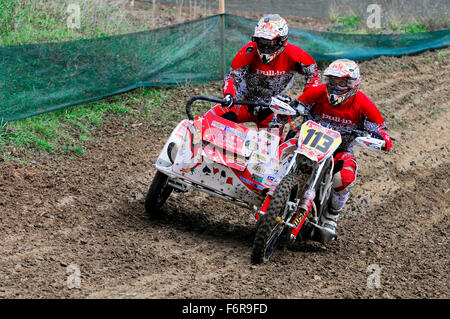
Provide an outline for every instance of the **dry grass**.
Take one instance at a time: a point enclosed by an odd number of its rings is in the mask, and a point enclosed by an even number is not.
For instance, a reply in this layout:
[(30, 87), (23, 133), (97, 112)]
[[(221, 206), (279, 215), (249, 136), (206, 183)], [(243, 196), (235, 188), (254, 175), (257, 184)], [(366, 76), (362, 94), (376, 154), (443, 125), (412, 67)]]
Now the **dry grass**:
[(366, 22), (370, 14), (367, 11), (367, 3), (357, 3), (351, 6), (347, 5), (342, 5), (341, 1), (334, 0), (330, 3), (329, 10), (330, 21), (335, 24), (335, 30), (339, 31), (357, 33), (408, 33), (425, 32), (450, 28), (450, 20), (448, 14), (448, 4), (446, 5), (441, 1), (429, 0), (417, 1), (395, 0), (382, 0), (374, 1), (381, 9), (380, 20), (381, 28), (376, 28), (372, 29), (368, 28)]

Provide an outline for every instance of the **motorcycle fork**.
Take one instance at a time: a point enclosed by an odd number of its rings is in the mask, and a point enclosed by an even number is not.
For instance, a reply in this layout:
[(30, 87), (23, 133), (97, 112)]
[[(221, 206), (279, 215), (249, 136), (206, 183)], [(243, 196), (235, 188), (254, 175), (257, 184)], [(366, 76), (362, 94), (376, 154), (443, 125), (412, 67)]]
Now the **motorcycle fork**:
[[(316, 197), (316, 192), (317, 186), (320, 181), (327, 161), (322, 162), (316, 165), (307, 184), (308, 186), (304, 194), (298, 211), (292, 223), (293, 228), (291, 232), (291, 239), (295, 239), (298, 235), (303, 225), (311, 210), (315, 206), (314, 201)], [(317, 215), (317, 209), (315, 208), (315, 215)], [(316, 220), (318, 216), (314, 216)]]
[[(268, 206), (270, 205), (271, 197), (269, 194), (265, 199), (259, 211), (258, 211), (255, 206), (256, 213), (255, 216), (256, 220), (258, 220), (262, 214), (263, 216), (267, 211)], [(296, 169), (297, 165), (297, 160), (298, 154), (295, 154), (293, 158), (292, 158), (287, 170), (285, 171), (287, 172), (286, 175), (288, 175), (291, 171)]]
[(255, 217), (257, 221), (258, 220), (260, 216), (265, 214), (270, 203), (271, 197), (269, 194), (264, 201), (262, 205), (260, 210), (256, 212), (256, 213)]

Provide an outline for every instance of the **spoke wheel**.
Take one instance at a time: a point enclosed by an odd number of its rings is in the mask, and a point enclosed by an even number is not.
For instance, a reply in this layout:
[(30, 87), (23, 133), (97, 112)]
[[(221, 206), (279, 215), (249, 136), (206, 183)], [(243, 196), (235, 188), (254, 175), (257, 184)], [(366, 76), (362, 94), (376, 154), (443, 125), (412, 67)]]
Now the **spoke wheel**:
[(296, 208), (290, 208), (289, 205), (294, 205), (295, 201), (298, 196), (299, 188), (298, 177), (294, 175), (286, 175), (276, 189), (273, 195), (266, 214), (262, 215), (258, 224), (252, 251), (251, 260), (253, 264), (259, 264), (268, 261), (272, 255), (276, 247), (281, 235), (286, 227), (285, 222), (289, 221), (296, 210)]

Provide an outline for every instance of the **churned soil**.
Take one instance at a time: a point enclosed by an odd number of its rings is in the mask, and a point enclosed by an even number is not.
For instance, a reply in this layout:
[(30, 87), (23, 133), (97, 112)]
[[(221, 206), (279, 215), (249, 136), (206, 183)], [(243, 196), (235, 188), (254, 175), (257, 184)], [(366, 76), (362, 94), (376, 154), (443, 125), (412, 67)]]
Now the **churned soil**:
[[(173, 193), (163, 207), (164, 217), (158, 221), (149, 221), (144, 211), (144, 198), (155, 171), (152, 165), (174, 126), (136, 120), (125, 128), (119, 119), (105, 122), (83, 156), (36, 157), (25, 164), (14, 162), (0, 162), (0, 298), (449, 298), (449, 169), (449, 115), (448, 92), (450, 77), (449, 56), (439, 57), (435, 50), (413, 56), (385, 57), (360, 63), (363, 79), (362, 91), (376, 103), (386, 120), (394, 141), (391, 153), (378, 153), (356, 148), (359, 167), (357, 181), (339, 224), (339, 240), (323, 245), (313, 242), (300, 243), (285, 251), (276, 251), (268, 263), (256, 266), (249, 263), (256, 221), (250, 210), (209, 196), (199, 192)], [(162, 110), (169, 108), (184, 112), (184, 104), (189, 96), (198, 94), (196, 87), (182, 87)], [(220, 82), (204, 85), (212, 95), (220, 96)], [(291, 95), (297, 95), (303, 82), (300, 78)], [(81, 282), (72, 281), (78, 270)]]

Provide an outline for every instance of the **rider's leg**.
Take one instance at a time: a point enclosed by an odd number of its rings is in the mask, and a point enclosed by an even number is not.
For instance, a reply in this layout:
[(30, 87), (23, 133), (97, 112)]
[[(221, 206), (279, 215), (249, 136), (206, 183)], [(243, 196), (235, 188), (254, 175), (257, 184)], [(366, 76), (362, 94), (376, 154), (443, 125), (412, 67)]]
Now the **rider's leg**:
[(356, 159), (352, 153), (344, 151), (337, 154), (334, 159), (335, 164), (332, 189), (331, 202), (328, 211), (325, 211), (321, 218), (321, 225), (325, 227), (331, 234), (335, 235), (339, 214), (342, 210), (349, 197), (351, 188), (353, 187), (356, 179), (357, 169)]

